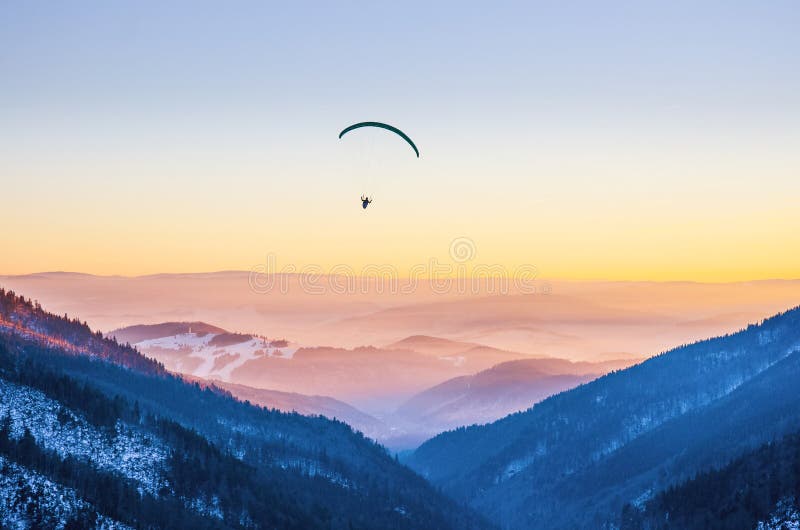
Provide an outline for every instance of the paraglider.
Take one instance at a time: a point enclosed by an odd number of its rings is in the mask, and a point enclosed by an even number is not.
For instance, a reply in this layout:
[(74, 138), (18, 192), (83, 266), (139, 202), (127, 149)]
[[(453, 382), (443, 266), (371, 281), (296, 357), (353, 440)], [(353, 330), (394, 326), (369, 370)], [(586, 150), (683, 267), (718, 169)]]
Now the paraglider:
[(419, 150), (409, 136), (397, 128), (387, 124), (379, 122), (360, 122), (343, 129), (339, 135), (340, 140), (344, 135), (353, 130), (364, 127), (372, 127), (381, 128), (392, 132), (396, 134), (406, 141), (409, 144), (416, 154), (418, 159), (420, 155)]
[[(386, 130), (395, 134), (405, 141), (412, 149), (418, 159), (420, 155), (418, 148), (409, 136), (399, 129), (386, 123), (369, 121), (367, 122), (360, 122), (349, 126), (340, 132), (339, 139), (348, 133), (354, 130), (366, 127), (378, 128)], [(373, 199), (368, 195), (362, 194), (361, 196), (362, 208), (365, 209), (371, 204)]]

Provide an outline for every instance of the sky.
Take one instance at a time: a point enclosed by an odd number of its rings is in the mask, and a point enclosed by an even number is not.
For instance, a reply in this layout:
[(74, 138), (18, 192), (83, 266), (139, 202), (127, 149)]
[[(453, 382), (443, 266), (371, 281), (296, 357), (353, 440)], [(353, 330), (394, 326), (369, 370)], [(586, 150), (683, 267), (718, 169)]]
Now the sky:
[[(0, 275), (62, 270), (121, 275), (249, 269), (274, 256), (279, 267), (347, 265), (357, 271), (369, 264), (390, 264), (402, 271), (433, 259), (447, 261), (452, 240), (467, 237), (475, 252), (470, 264), (531, 265), (547, 278), (725, 281), (800, 277), (800, 6), (795, 1), (467, 2), (29, 2), (0, 0)], [(387, 133), (336, 138), (343, 127), (362, 120), (386, 121), (406, 131), (421, 149), (419, 160)], [(363, 211), (358, 198), (364, 192), (376, 194), (374, 203)]]

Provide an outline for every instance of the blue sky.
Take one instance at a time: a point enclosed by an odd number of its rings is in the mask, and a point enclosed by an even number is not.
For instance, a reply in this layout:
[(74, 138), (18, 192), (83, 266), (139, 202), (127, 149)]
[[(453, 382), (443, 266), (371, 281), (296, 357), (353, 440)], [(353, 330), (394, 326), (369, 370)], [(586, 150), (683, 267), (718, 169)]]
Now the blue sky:
[[(577, 263), (590, 255), (576, 251), (628, 224), (616, 212), (635, 217), (664, 244), (692, 226), (668, 233), (677, 203), (696, 224), (737, 209), (742, 225), (762, 227), (753, 233), (709, 233), (676, 249), (650, 250), (636, 266), (662, 277), (655, 264), (670, 256), (687, 256), (710, 241), (720, 241), (720, 253), (730, 262), (742, 237), (761, 243), (776, 226), (764, 212), (796, 196), (800, 137), (800, 8), (796, 2), (522, 2), (488, 3), (291, 2), (0, 2), (0, 170), (15, 223), (36, 203), (54, 218), (2, 242), (30, 252), (31, 259), (11, 269), (78, 267), (100, 271), (140, 272), (179, 268), (243, 268), (266, 248), (279, 250), (291, 260), (316, 261), (334, 251), (313, 235), (321, 222), (341, 236), (336, 260), (416, 260), (412, 249), (393, 250), (397, 239), (414, 239), (422, 256), (446, 247), (447, 238), (467, 234), (480, 239), (493, 259), (549, 263), (554, 275), (592, 276)], [(388, 169), (384, 205), (365, 228), (349, 202), (362, 191), (337, 161), (342, 148), (334, 136), (345, 124), (375, 118), (402, 126), (422, 148), (424, 164)], [(85, 261), (55, 250), (66, 234), (53, 233), (54, 219), (68, 219), (62, 230), (83, 233), (94, 257)], [(639, 247), (648, 235), (620, 230), (615, 259), (598, 267), (602, 271), (618, 270), (625, 249)], [(230, 257), (209, 259), (191, 245), (162, 261), (154, 256), (201, 236)], [(292, 229), (256, 228), (265, 206)], [(720, 263), (721, 275), (780, 274), (758, 264), (737, 272)], [(125, 249), (100, 245), (100, 241), (126, 237), (140, 257), (132, 260)], [(714, 264), (689, 261), (679, 274), (714, 274)], [(372, 253), (349, 247), (353, 231), (368, 241)], [(521, 238), (540, 250), (514, 253)], [(564, 224), (559, 240), (541, 229)], [(795, 268), (800, 257), (771, 255)], [(776, 231), (795, 229), (798, 221), (788, 218)], [(94, 204), (96, 216), (88, 216), (83, 200)], [(171, 226), (158, 246), (151, 239)], [(300, 196), (311, 208), (297, 210)]]

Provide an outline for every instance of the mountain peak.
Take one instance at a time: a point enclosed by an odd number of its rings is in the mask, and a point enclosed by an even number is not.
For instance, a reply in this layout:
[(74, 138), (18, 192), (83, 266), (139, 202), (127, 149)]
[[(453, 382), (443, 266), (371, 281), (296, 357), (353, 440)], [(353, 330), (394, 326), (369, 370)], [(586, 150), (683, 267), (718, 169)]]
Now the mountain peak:
[(167, 322), (155, 324), (145, 324), (129, 326), (111, 331), (108, 335), (116, 338), (118, 342), (123, 343), (135, 344), (146, 340), (150, 340), (183, 334), (192, 333), (199, 335), (215, 334), (214, 335), (228, 334), (229, 332), (222, 328), (200, 321), (186, 321), (182, 322)]

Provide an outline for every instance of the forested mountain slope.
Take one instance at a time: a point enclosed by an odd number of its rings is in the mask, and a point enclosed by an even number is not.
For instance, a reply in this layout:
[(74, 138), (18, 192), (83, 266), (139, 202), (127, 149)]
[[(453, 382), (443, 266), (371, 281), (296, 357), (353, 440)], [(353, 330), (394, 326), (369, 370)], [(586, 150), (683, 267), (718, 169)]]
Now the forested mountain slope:
[(800, 434), (795, 433), (775, 442), (766, 444), (719, 469), (711, 470), (681, 484), (667, 489), (646, 503), (637, 505), (625, 505), (622, 518), (622, 530), (682, 528), (688, 530), (698, 529), (733, 530), (741, 528), (762, 529), (797, 528), (800, 524), (800, 511), (797, 504), (800, 499)]
[(410, 465), (460, 500), (470, 503), (494, 520), (509, 528), (568, 528), (616, 524), (623, 503), (642, 502), (663, 489), (709, 467), (722, 465), (749, 449), (800, 428), (800, 394), (796, 389), (800, 374), (800, 310), (794, 308), (738, 333), (681, 347), (546, 400), (529, 409), (485, 426), (463, 428), (440, 435), (420, 447), (410, 458)]
[(55, 527), (96, 525), (164, 528), (476, 528), (486, 526), (482, 519), (433, 490), (425, 481), (387, 455), (384, 449), (340, 422), (267, 410), (240, 402), (225, 393), (184, 382), (130, 348), (105, 339), (77, 321), (50, 315), (34, 304), (10, 293), (0, 291), (0, 459), (4, 470), (3, 493), (20, 501), (5, 504), (0, 515), (1, 524), (35, 528), (48, 521)]

